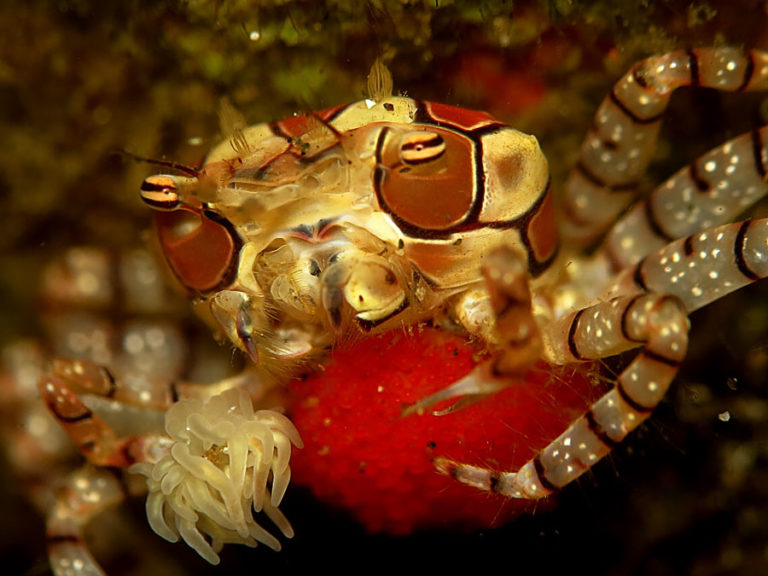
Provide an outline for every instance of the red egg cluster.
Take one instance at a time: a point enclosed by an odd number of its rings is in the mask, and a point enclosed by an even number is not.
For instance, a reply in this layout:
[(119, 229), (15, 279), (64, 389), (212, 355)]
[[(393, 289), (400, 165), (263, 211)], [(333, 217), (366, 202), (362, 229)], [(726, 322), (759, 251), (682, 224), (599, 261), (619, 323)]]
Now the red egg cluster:
[[(460, 379), (487, 356), (460, 336), (430, 327), (407, 333), (400, 331), (379, 335), (334, 352), (324, 371), (292, 384), (292, 418), (303, 437), (305, 449), (297, 451), (292, 461), (294, 482), (309, 487), (319, 500), (347, 511), (370, 531), (403, 534), (426, 528), (477, 529), (501, 524), (531, 508), (533, 504), (479, 491), (435, 472), (431, 459), (441, 456), (498, 470), (515, 470), (558, 434), (597, 397), (603, 387), (595, 383), (594, 368), (552, 369), (541, 363), (530, 370), (523, 381), (512, 383), (506, 390), (446, 414), (436, 415), (432, 409), (423, 414), (403, 416), (403, 408)], [(445, 408), (447, 404), (438, 404), (435, 409)]]

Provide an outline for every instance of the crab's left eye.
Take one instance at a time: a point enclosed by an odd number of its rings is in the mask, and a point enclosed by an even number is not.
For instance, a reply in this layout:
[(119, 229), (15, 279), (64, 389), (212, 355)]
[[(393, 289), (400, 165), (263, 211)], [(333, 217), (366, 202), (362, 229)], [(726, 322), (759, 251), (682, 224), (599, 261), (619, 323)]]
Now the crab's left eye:
[(180, 208), (175, 210), (157, 212), (156, 219), (159, 243), (171, 270), (186, 289), (194, 293), (206, 293), (224, 288), (232, 283), (236, 274), (239, 251), (242, 242), (230, 223), (216, 214), (207, 212), (202, 213), (186, 208)]
[(446, 148), (446, 144), (443, 138), (439, 134), (432, 132), (414, 132), (404, 137), (400, 146), (400, 157), (403, 163), (411, 166), (423, 164), (435, 161), (444, 155)]
[(180, 198), (177, 183), (175, 177), (164, 175), (155, 175), (147, 178), (143, 181), (140, 190), (142, 200), (151, 207), (157, 210), (174, 210), (180, 205)]

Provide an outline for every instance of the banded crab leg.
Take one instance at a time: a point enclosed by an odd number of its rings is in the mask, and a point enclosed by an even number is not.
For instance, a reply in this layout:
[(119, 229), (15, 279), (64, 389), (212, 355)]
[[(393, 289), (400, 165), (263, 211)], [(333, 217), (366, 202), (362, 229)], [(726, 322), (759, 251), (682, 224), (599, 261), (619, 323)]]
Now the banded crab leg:
[(594, 126), (582, 145), (580, 159), (568, 178), (564, 193), (562, 234), (569, 245), (583, 248), (590, 245), (612, 225), (616, 218), (636, 196), (640, 178), (650, 163), (658, 137), (661, 120), (674, 90), (684, 86), (702, 86), (730, 92), (745, 91), (759, 91), (768, 89), (768, 53), (757, 50), (744, 51), (726, 47), (677, 51), (640, 61), (617, 83), (598, 109)]
[(123, 404), (157, 411), (166, 410), (177, 401), (187, 398), (206, 399), (229, 389), (248, 385), (254, 381), (254, 375), (247, 369), (229, 378), (223, 379), (215, 383), (203, 384), (181, 381), (153, 380), (145, 379), (141, 383), (130, 386), (117, 379), (107, 367), (84, 359), (70, 359), (58, 358), (53, 360), (48, 376), (75, 394), (93, 395)]
[(143, 461), (148, 452), (167, 444), (165, 437), (158, 435), (148, 435), (120, 438), (101, 416), (92, 411), (71, 388), (68, 381), (54, 373), (47, 373), (41, 377), (39, 386), (42, 399), (54, 417), (70, 437), (83, 455), (94, 465), (126, 468), (138, 461)]
[(688, 320), (681, 303), (675, 298), (653, 294), (616, 298), (579, 311), (554, 323), (543, 332), (548, 361), (560, 364), (599, 359), (642, 345), (643, 350), (618, 377), (614, 388), (593, 404), (589, 411), (571, 424), (566, 431), (515, 472), (496, 472), (486, 468), (456, 462), (443, 458), (435, 459), (434, 464), (439, 472), (452, 476), (463, 483), (514, 498), (536, 499), (545, 497), (576, 479), (606, 455), (633, 430), (648, 417), (663, 396), (675, 375), (687, 349)]
[(696, 310), (740, 288), (758, 280), (768, 277), (768, 218), (733, 223), (690, 235), (671, 243), (655, 253), (645, 257), (636, 264), (622, 272), (608, 294), (628, 294), (642, 292), (661, 292), (674, 295), (680, 299), (689, 313)]
[(106, 509), (119, 503), (125, 498), (125, 487), (112, 470), (87, 465), (70, 474), (57, 490), (55, 502), (46, 519), (46, 540), (51, 568), (56, 576), (105, 576), (104, 572), (90, 552), (84, 538), (83, 531), (86, 525), (95, 517)]
[(705, 154), (689, 166), (681, 170), (652, 192), (648, 198), (635, 204), (612, 228), (594, 258), (606, 258), (614, 274), (635, 264), (652, 251), (659, 250), (672, 241), (734, 220), (741, 214), (768, 194), (768, 126), (742, 135)]
[(597, 401), (585, 414), (570, 425), (566, 431), (516, 472), (496, 472), (486, 468), (439, 459), (434, 462), (438, 470), (472, 486), (516, 498), (542, 498), (573, 481), (611, 451), (613, 447), (650, 415), (670, 385), (685, 355), (688, 330), (687, 313), (742, 287), (768, 276), (768, 218), (723, 226), (682, 239), (647, 257), (625, 273), (612, 290), (615, 298), (578, 311), (542, 329), (547, 361), (559, 364), (604, 358), (641, 345), (643, 349), (619, 375), (614, 388)]

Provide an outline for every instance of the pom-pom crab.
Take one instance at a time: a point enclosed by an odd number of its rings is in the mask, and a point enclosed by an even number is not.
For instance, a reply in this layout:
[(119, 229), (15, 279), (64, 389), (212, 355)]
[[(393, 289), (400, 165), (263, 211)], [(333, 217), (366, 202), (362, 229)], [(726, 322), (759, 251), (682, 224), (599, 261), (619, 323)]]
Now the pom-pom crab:
[[(547, 163), (534, 138), (515, 131), (487, 114), (376, 92), (366, 101), (241, 130), (211, 152), (200, 170), (182, 169), (185, 175), (154, 175), (142, 183), (142, 199), (158, 211), (158, 242), (173, 273), (190, 294), (200, 315), (278, 381), (321, 361), (329, 348), (341, 341), (425, 321), (462, 331), (485, 343), (492, 356), (467, 377), (404, 411), (412, 418), (441, 400), (493, 393), (540, 358), (554, 365), (590, 361), (640, 347), (611, 390), (520, 470), (498, 471), (441, 458), (435, 460), (436, 470), (467, 484), (515, 498), (542, 498), (579, 477), (649, 416), (673, 380), (687, 349), (688, 313), (768, 274), (768, 220), (729, 223), (765, 195), (768, 158), (763, 127), (710, 151), (634, 205), (639, 179), (651, 160), (662, 116), (674, 89), (692, 84), (728, 91), (768, 89), (768, 54), (722, 48), (674, 52), (642, 61), (619, 81), (601, 106), (563, 193), (558, 241)], [(164, 460), (112, 447), (109, 430), (81, 409), (72, 390), (111, 396), (132, 392), (101, 371), (88, 380), (71, 363), (43, 378), (42, 392), (57, 419), (94, 463), (123, 466)], [(94, 450), (131, 459), (116, 463), (94, 454)], [(74, 427), (88, 421), (98, 441)], [(152, 522), (162, 535), (169, 528), (164, 520)], [(215, 546), (226, 540), (209, 531)], [(161, 478), (145, 467), (150, 480)]]

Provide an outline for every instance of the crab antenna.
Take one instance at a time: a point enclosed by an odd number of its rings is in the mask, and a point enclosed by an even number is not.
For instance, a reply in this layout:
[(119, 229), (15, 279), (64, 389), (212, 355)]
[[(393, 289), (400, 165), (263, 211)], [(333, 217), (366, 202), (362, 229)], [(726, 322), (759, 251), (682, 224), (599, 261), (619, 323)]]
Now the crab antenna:
[(142, 162), (174, 169), (184, 173), (195, 178), (200, 178), (200, 170), (196, 168), (185, 165), (175, 161), (161, 160), (143, 157), (127, 151), (123, 149), (121, 149), (116, 152), (138, 162)]

